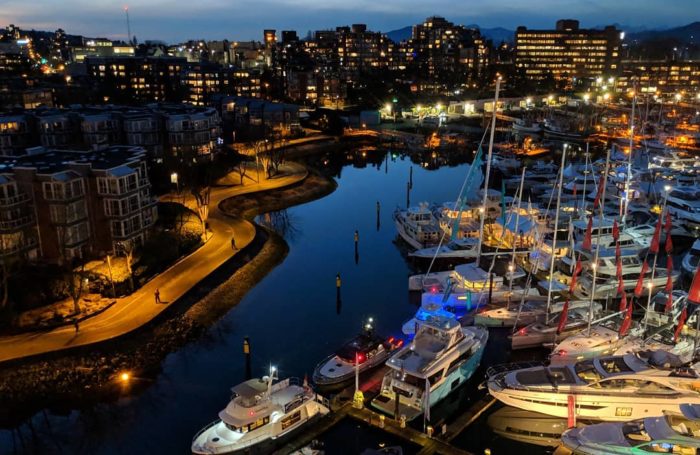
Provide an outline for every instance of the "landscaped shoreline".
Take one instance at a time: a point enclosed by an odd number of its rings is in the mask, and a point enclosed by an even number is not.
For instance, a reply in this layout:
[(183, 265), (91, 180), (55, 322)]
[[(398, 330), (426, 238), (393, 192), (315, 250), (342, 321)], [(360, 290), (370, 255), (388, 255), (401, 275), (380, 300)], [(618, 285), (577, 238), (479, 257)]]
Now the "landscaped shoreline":
[[(206, 290), (193, 289), (155, 320), (128, 335), (80, 348), (69, 353), (59, 352), (24, 361), (18, 360), (0, 369), (0, 426), (12, 426), (18, 424), (43, 407), (77, 407), (116, 398), (135, 388), (146, 386), (160, 371), (162, 361), (167, 354), (202, 336), (208, 325), (212, 324), (232, 308), (271, 270), (283, 260), (289, 249), (284, 239), (273, 232), (256, 225), (256, 234), (253, 242), (224, 266), (204, 282), (194, 287)], [(302, 182), (284, 188), (237, 196), (221, 201), (222, 211), (231, 216), (252, 220), (256, 215), (282, 209), (320, 198), (332, 192), (336, 187), (335, 182), (311, 171)], [(127, 383), (120, 380), (120, 374), (127, 371), (134, 380)]]

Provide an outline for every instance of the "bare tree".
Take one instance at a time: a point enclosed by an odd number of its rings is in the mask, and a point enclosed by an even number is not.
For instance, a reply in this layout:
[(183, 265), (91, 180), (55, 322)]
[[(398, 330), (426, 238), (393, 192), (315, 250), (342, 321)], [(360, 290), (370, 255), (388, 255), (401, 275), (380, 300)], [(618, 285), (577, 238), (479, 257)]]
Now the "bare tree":
[(197, 210), (202, 226), (202, 234), (205, 241), (206, 239), (206, 226), (208, 218), (209, 212), (210, 191), (210, 187), (208, 185), (198, 189), (194, 188), (191, 190), (196, 202)]
[(134, 254), (135, 246), (133, 241), (126, 241), (124, 242), (119, 242), (118, 244), (122, 253), (124, 254), (125, 258), (125, 263), (129, 280), (129, 283), (131, 292), (135, 291), (135, 286), (133, 278), (133, 270)]

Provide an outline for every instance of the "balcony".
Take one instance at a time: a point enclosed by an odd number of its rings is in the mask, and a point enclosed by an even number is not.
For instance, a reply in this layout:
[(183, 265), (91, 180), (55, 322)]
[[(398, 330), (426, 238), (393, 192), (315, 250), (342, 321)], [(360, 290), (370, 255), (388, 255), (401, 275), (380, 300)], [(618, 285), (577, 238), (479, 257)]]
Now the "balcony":
[(14, 196), (8, 197), (0, 198), (0, 207), (8, 207), (27, 202), (31, 199), (29, 195), (25, 193), (21, 193)]
[(17, 242), (10, 245), (4, 245), (0, 246), (0, 257), (12, 256), (21, 252), (32, 249), (37, 247), (37, 240), (34, 238), (26, 238), (21, 242)]
[(34, 223), (34, 218), (31, 216), (25, 216), (10, 220), (0, 220), (0, 231), (11, 232), (19, 230)]

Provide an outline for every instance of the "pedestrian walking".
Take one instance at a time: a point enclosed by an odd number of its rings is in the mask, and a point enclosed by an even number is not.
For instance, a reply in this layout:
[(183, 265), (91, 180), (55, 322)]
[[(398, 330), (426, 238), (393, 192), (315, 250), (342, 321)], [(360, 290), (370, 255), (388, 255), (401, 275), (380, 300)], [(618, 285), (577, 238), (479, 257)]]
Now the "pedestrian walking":
[(155, 296), (155, 302), (156, 304), (160, 304), (161, 302), (159, 289), (156, 289), (154, 294)]
[(238, 249), (235, 242), (235, 239), (232, 234), (231, 241), (231, 246), (233, 250), (237, 250)]
[(78, 333), (79, 329), (79, 321), (80, 320), (76, 319), (74, 321), (75, 332)]

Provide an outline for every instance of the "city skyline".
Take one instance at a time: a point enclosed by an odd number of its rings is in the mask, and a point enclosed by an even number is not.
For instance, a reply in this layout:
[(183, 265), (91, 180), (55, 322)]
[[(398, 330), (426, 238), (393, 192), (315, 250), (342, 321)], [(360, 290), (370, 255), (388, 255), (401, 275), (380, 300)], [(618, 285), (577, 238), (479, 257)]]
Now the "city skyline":
[[(293, 5), (287, 0), (242, 1), (235, 5), (219, 0), (207, 0), (193, 4), (177, 4), (172, 0), (159, 0), (152, 2), (130, 4), (131, 33), (140, 40), (158, 39), (173, 43), (193, 39), (206, 39), (259, 40), (264, 28), (297, 30), (302, 37), (309, 30), (321, 30), (352, 23), (366, 23), (370, 29), (385, 32), (422, 22), (427, 16), (438, 15), (464, 25), (477, 24), (483, 27), (502, 27), (513, 30), (520, 25), (536, 28), (551, 28), (558, 18), (579, 18), (583, 27), (593, 27), (615, 23), (628, 27), (664, 28), (685, 25), (694, 20), (686, 15), (694, 5), (694, 0), (681, 0), (665, 5), (663, 10), (659, 11), (657, 2), (650, 0), (635, 2), (624, 0), (611, 5), (601, 0), (590, 0), (585, 2), (542, 0), (526, 4), (510, 5), (504, 0), (478, 5), (451, 5), (445, 0), (427, 4), (413, 0), (404, 1), (392, 0), (379, 3), (363, 0), (349, 4), (333, 0), (319, 4), (311, 0), (303, 0)], [(30, 5), (16, 0), (10, 0), (0, 13), (0, 24), (7, 25), (12, 23), (24, 29), (53, 30), (61, 27), (71, 34), (118, 39), (126, 39), (126, 24), (122, 10), (126, 4), (119, 1), (102, 2), (98, 5), (80, 0), (67, 0), (59, 5), (49, 0), (37, 0)]]

